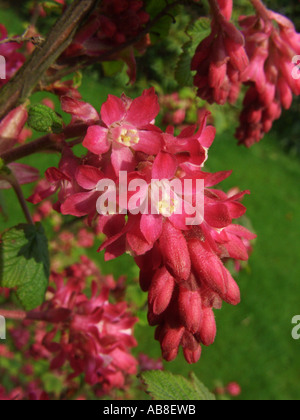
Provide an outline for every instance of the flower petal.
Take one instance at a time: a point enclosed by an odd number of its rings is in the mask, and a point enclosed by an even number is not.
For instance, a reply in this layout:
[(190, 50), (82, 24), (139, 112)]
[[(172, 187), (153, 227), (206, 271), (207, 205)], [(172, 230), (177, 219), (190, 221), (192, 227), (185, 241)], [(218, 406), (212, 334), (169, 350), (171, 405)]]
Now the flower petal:
[(104, 176), (102, 172), (98, 169), (92, 166), (86, 165), (78, 167), (76, 175), (76, 180), (80, 187), (81, 187), (87, 190), (91, 190), (95, 189), (99, 181), (104, 178)]
[(153, 244), (154, 242), (158, 240), (160, 236), (161, 236), (163, 223), (162, 216), (160, 215), (143, 214), (141, 218), (140, 227), (141, 231), (148, 242)]
[(107, 137), (108, 135), (108, 131), (107, 129), (100, 126), (95, 125), (88, 128), (87, 134), (83, 142), (83, 146), (85, 147), (91, 152), (97, 155), (100, 155), (105, 153), (109, 151), (110, 147), (110, 144)]
[(162, 149), (162, 136), (159, 132), (141, 130), (139, 132), (139, 143), (133, 147), (134, 150), (145, 153), (149, 155), (157, 155)]
[(231, 224), (232, 222), (232, 218), (227, 207), (227, 205), (220, 203), (215, 203), (217, 204), (209, 205), (205, 206), (205, 210), (204, 217), (206, 222), (212, 227), (221, 229)]
[(82, 121), (88, 123), (94, 123), (100, 120), (99, 115), (93, 106), (88, 103), (82, 102), (84, 101), (77, 100), (69, 96), (64, 96), (61, 98), (61, 102), (62, 110), (67, 113), (71, 114), (75, 121)]
[(153, 121), (159, 113), (160, 107), (158, 102), (158, 98), (153, 87), (149, 89), (144, 91), (142, 95), (134, 100), (131, 105), (129, 109), (126, 117), (126, 121), (132, 124), (137, 127), (141, 127), (145, 126)]
[(133, 154), (129, 147), (116, 145), (114, 143), (111, 157), (111, 161), (115, 171), (116, 175), (118, 176), (120, 171), (125, 171), (130, 172), (134, 171), (136, 164), (136, 162)]
[(65, 215), (72, 215), (78, 217), (85, 216), (93, 212), (93, 208), (96, 214), (96, 204), (99, 194), (92, 192), (86, 193), (79, 193), (72, 195), (62, 204), (61, 209), (61, 213)]
[(152, 175), (153, 179), (157, 179), (159, 180), (166, 179), (170, 180), (174, 177), (177, 169), (177, 162), (175, 158), (169, 154), (164, 152), (160, 152), (156, 158), (153, 165)]
[(117, 97), (112, 95), (108, 95), (108, 100), (102, 105), (101, 112), (101, 116), (102, 120), (107, 126), (108, 127), (114, 123), (122, 120), (124, 117), (126, 113), (126, 109), (125, 102), (121, 99)]

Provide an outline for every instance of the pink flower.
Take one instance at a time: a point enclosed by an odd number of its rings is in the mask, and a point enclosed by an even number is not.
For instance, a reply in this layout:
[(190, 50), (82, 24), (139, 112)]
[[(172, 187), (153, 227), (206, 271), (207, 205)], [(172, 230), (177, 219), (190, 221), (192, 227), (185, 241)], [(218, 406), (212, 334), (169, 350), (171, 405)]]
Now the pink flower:
[(161, 150), (162, 142), (160, 130), (155, 127), (152, 123), (159, 111), (158, 99), (153, 89), (149, 89), (139, 98), (132, 100), (124, 96), (120, 99), (114, 96), (110, 95), (107, 102), (102, 106), (101, 115), (103, 126), (98, 125), (90, 127), (84, 140), (83, 145), (91, 152), (97, 155), (102, 155), (108, 153), (112, 146), (111, 162), (117, 175), (120, 171), (125, 170), (130, 171), (134, 169), (136, 164), (135, 156), (133, 152), (142, 152), (148, 154), (156, 154)]

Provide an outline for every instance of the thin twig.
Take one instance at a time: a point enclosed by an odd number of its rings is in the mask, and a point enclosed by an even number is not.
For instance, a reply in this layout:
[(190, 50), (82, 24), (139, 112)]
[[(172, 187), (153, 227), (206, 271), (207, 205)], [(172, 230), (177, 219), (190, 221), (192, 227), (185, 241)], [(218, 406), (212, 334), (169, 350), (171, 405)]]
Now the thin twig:
[(15, 192), (28, 224), (33, 225), (34, 225), (34, 223), (31, 214), (27, 205), (27, 203), (23, 194), (23, 192), (19, 183), (15, 176), (12, 173), (8, 176), (7, 180), (11, 185), (13, 188)]
[[(23, 158), (39, 152), (52, 151), (61, 151), (65, 145), (64, 141), (59, 143), (57, 141), (57, 136), (52, 134), (48, 134), (35, 140), (21, 146), (12, 149), (4, 153), (0, 156), (3, 161), (6, 165), (13, 162), (17, 161)], [(82, 141), (82, 136), (86, 133), (88, 126), (85, 124), (75, 124), (75, 125), (66, 127), (62, 133), (65, 139), (65, 140), (72, 139), (76, 139), (68, 145), (72, 147), (78, 144)]]
[(33, 36), (27, 37), (23, 35), (22, 36), (16, 37), (11, 37), (4, 39), (0, 41), (0, 45), (10, 43), (17, 43), (21, 44), (25, 42), (30, 42), (36, 45), (40, 46), (45, 40), (43, 37), (39, 36)]

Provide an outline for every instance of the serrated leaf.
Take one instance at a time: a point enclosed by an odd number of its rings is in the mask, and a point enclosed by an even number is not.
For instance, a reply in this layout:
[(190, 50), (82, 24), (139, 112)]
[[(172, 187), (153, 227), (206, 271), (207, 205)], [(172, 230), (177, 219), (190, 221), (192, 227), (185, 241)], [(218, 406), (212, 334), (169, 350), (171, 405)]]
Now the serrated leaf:
[(192, 39), (182, 47), (182, 53), (179, 58), (176, 68), (175, 73), (175, 78), (179, 85), (184, 86), (193, 86), (193, 74), (191, 71), (191, 65), (192, 59), (198, 46), (204, 39), (210, 35), (211, 31), (210, 19), (206, 18), (201, 18), (189, 26), (187, 30), (187, 35)]
[[(174, 6), (171, 11), (160, 19), (152, 26), (151, 31), (151, 35), (154, 41), (158, 35), (158, 37), (166, 37), (168, 34), (177, 14), (179, 9), (178, 6)], [(149, 0), (148, 4), (146, 9), (152, 19), (156, 18), (163, 10), (167, 6), (163, 1), (153, 0)]]
[(192, 86), (193, 82), (193, 78), (191, 70), (191, 66), (192, 56), (190, 50), (192, 43), (190, 42), (184, 45), (183, 47), (183, 51), (180, 57), (176, 67), (175, 74), (175, 78), (179, 85), (186, 87), (187, 86)]
[(156, 400), (168, 400), (166, 401), (175, 400), (214, 400), (215, 398), (197, 378), (197, 382), (194, 378), (190, 381), (179, 375), (175, 375), (166, 371), (150, 371), (142, 373), (141, 377), (143, 381), (147, 386), (147, 392)]
[(190, 375), (191, 380), (196, 392), (199, 396), (199, 399), (205, 401), (212, 401), (216, 400), (216, 399), (215, 395), (210, 392), (204, 384), (200, 381), (196, 375), (192, 372)]
[(193, 46), (197, 47), (203, 39), (210, 35), (211, 31), (211, 21), (209, 18), (203, 17), (194, 22), (189, 26), (187, 30), (187, 34), (191, 37), (191, 39)]
[(9, 230), (2, 235), (0, 247), (0, 283), (2, 287), (11, 288), (16, 288), (16, 293), (19, 300), (25, 310), (31, 310), (43, 304), (45, 293), (47, 289), (50, 272), (50, 265), (47, 239), (45, 235), (43, 227), (39, 224), (34, 226), (30, 225), (20, 225)]

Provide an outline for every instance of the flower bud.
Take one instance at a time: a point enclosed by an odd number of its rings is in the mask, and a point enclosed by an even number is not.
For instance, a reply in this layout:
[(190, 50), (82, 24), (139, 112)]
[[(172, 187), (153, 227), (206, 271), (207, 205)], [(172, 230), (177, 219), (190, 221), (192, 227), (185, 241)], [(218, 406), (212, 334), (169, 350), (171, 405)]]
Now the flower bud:
[(201, 324), (202, 316), (202, 308), (201, 297), (198, 291), (190, 291), (184, 288), (180, 287), (179, 295), (178, 297), (179, 311), (180, 319), (183, 324), (190, 332), (195, 333), (199, 330)]
[(151, 306), (155, 315), (159, 315), (164, 312), (167, 308), (171, 300), (175, 284), (174, 279), (165, 267), (159, 270), (158, 270), (152, 281), (149, 291), (149, 303)]

